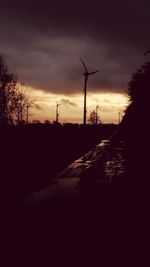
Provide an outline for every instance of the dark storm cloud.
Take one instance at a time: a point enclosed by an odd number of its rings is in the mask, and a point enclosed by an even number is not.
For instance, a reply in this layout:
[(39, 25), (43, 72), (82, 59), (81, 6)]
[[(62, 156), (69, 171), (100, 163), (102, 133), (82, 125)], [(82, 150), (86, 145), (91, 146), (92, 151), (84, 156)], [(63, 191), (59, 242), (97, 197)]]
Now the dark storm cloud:
[(17, 1), (6, 1), (1, 0), (0, 9), (0, 30), (1, 34), (0, 43), (0, 52), (5, 55), (9, 66), (12, 70), (18, 74), (19, 78), (25, 81), (29, 85), (49, 91), (63, 93), (74, 93), (82, 90), (83, 80), (82, 74), (83, 69), (79, 59), (81, 55), (86, 60), (89, 70), (101, 69), (99, 73), (91, 77), (89, 86), (92, 90), (99, 91), (97, 90), (117, 91), (124, 90), (132, 72), (145, 60), (142, 56), (145, 50), (150, 47), (150, 37), (149, 33), (150, 17), (150, 2), (145, 0), (136, 2), (135, 0), (130, 1), (108, 0), (102, 1), (98, 0), (94, 1), (87, 0), (65, 1), (59, 0), (51, 1), (47, 0)]

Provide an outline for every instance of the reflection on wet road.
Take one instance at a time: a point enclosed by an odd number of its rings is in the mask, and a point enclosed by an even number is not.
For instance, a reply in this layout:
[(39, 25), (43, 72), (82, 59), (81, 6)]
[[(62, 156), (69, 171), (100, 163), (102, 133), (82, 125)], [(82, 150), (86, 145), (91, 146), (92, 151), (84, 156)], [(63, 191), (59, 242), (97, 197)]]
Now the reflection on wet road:
[(112, 144), (109, 140), (102, 140), (99, 145), (94, 148), (85, 155), (72, 163), (56, 177), (46, 189), (38, 192), (33, 192), (30, 197), (29, 201), (37, 203), (46, 200), (52, 200), (77, 199), (88, 198), (89, 193), (90, 191), (86, 188), (94, 188), (95, 192), (97, 188), (99, 188), (106, 184), (110, 184), (113, 178), (121, 175), (124, 171), (124, 159), (123, 155), (124, 147), (124, 143), (120, 142), (117, 146)]

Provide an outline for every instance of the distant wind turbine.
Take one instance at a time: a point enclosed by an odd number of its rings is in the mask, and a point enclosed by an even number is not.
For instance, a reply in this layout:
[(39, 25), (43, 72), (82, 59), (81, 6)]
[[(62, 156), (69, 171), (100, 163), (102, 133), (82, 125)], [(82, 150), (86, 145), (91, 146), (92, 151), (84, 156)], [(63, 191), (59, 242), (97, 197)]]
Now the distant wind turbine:
[(92, 75), (100, 71), (97, 70), (93, 72), (89, 72), (83, 60), (82, 59), (81, 57), (80, 59), (81, 61), (85, 70), (84, 74), (83, 74), (85, 78), (84, 87), (84, 109), (83, 120), (83, 124), (86, 125), (86, 111), (87, 113), (86, 107), (86, 103), (87, 89), (87, 82), (90, 74), (91, 75)]
[(58, 104), (56, 101), (56, 122), (58, 125), (59, 121), (59, 106), (62, 104)]

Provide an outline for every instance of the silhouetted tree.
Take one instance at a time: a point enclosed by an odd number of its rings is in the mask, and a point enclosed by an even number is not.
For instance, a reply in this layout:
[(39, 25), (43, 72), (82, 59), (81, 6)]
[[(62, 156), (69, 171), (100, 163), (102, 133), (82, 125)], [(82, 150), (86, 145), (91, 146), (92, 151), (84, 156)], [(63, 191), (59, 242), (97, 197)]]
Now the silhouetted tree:
[(129, 126), (133, 128), (133, 130), (138, 127), (142, 127), (148, 122), (149, 118), (148, 113), (149, 115), (149, 102), (150, 82), (150, 62), (147, 62), (147, 63), (140, 67), (132, 76), (131, 80), (128, 85), (129, 105), (126, 110), (122, 123)]
[(89, 119), (88, 120), (91, 125), (95, 125), (101, 122), (100, 119), (100, 118), (96, 111), (94, 109), (90, 114)]
[(130, 179), (130, 183), (132, 182), (137, 185), (139, 183), (140, 186), (146, 184), (149, 180), (147, 176), (148, 169), (149, 163), (147, 162), (148, 158), (147, 155), (149, 152), (148, 148), (149, 132), (149, 102), (150, 80), (150, 61), (142, 66), (133, 74), (130, 82), (129, 83), (128, 91), (129, 99), (129, 105), (126, 110), (121, 125), (122, 133), (123, 133), (126, 146), (125, 147), (126, 162), (127, 172)]
[(15, 94), (16, 80), (13, 74), (11, 74), (8, 70), (7, 66), (3, 57), (1, 55), (0, 57), (0, 124), (1, 124), (5, 125), (13, 122), (13, 99)]
[(25, 122), (27, 124), (28, 124), (29, 112), (29, 108), (34, 104), (35, 100), (30, 97), (29, 96), (24, 89), (23, 91), (22, 88), (17, 88), (15, 91), (14, 97), (13, 100), (13, 110), (16, 117), (17, 123), (18, 124), (23, 124)]
[(49, 120), (45, 120), (44, 123), (45, 124), (49, 124), (47, 125), (51, 124)]
[(31, 123), (36, 124), (41, 124), (41, 121), (37, 119), (35, 119), (31, 121), (33, 122)]
[(9, 72), (8, 68), (3, 57), (1, 55), (0, 57), (0, 124), (4, 125), (17, 123), (18, 124), (28, 123), (29, 112), (29, 108), (34, 104), (35, 100), (31, 99), (25, 91), (26, 90), (22, 91), (23, 90), (18, 87), (17, 86), (17, 80), (15, 76)]

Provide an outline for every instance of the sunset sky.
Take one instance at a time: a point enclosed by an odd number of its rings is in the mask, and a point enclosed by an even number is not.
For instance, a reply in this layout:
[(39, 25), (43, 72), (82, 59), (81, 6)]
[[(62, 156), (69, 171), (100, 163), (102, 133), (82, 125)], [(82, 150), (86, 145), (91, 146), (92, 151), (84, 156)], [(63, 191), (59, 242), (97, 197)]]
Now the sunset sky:
[(128, 100), (126, 95), (127, 85), (133, 72), (146, 60), (143, 56), (144, 52), (150, 48), (150, 38), (148, 25), (150, 25), (150, 1), (146, 0), (141, 1), (97, 0), (80, 0), (72, 1), (57, 0), (53, 1), (47, 0), (41, 0), (23, 1), (15, 0), (11, 1), (5, 0), (1, 0), (0, 7), (0, 30), (1, 34), (0, 43), (0, 52), (5, 58), (11, 72), (16, 73), (19, 80), (24, 82), (29, 94), (37, 99), (36, 104), (31, 113), (30, 120), (37, 119), (43, 121), (47, 119), (51, 121), (55, 120), (55, 109), (56, 101), (61, 102), (60, 111), (60, 122), (82, 122), (83, 112), (83, 88), (84, 78), (82, 74), (84, 71), (80, 61), (80, 56), (84, 59), (90, 72), (97, 69), (100, 72), (90, 77), (88, 85), (88, 89), (87, 110), (88, 114), (94, 109), (98, 101), (101, 108), (99, 114), (101, 118), (102, 122), (118, 122), (118, 112), (124, 110)]

